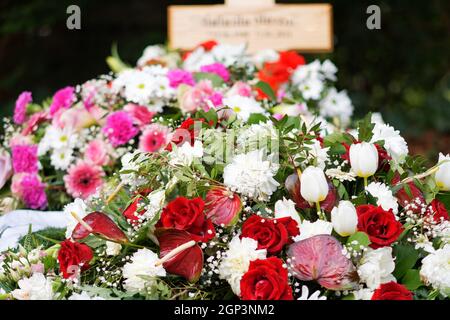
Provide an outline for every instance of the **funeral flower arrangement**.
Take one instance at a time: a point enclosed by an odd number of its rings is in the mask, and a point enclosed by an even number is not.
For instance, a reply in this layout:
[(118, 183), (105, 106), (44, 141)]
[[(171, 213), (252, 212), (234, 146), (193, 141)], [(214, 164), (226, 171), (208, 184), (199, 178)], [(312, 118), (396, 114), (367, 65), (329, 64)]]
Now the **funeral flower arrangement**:
[(182, 54), (176, 51), (169, 51), (160, 46), (148, 47), (134, 69), (124, 64), (116, 54), (107, 61), (115, 72), (87, 81), (81, 85), (64, 87), (56, 92), (53, 97), (38, 104), (33, 101), (32, 92), (25, 91), (17, 98), (13, 119), (3, 119), (4, 134), (0, 148), (0, 173), (1, 205), (3, 212), (22, 207), (26, 208), (58, 210), (75, 198), (86, 199), (96, 194), (116, 168), (120, 158), (129, 151), (137, 149), (147, 152), (155, 152), (167, 145), (173, 135), (166, 121), (177, 121), (196, 111), (230, 107), (240, 119), (247, 121), (252, 114), (295, 115), (302, 114), (309, 115), (316, 114), (332, 118), (340, 125), (348, 123), (353, 109), (351, 102), (345, 91), (338, 92), (333, 85), (336, 80), (336, 68), (330, 61), (306, 63), (303, 57), (293, 52), (277, 52), (269, 50), (253, 55), (246, 54), (245, 46), (233, 46), (207, 41), (191, 52)]
[[(65, 230), (45, 233), (29, 233), (18, 248), (5, 251), (0, 258), (0, 288), (3, 299), (224, 299), (265, 300), (315, 300), (338, 299), (384, 300), (447, 299), (450, 293), (450, 224), (448, 215), (450, 182), (450, 156), (441, 155), (433, 167), (427, 169), (421, 156), (409, 156), (407, 143), (393, 127), (371, 115), (352, 123), (352, 105), (345, 93), (333, 88), (336, 69), (330, 61), (305, 63), (302, 57), (292, 52), (279, 53), (268, 51), (252, 57), (243, 54), (244, 47), (220, 45), (208, 41), (182, 57), (158, 47), (148, 47), (135, 69), (126, 68), (116, 59), (109, 60), (115, 69), (124, 69), (107, 81), (106, 89), (118, 88), (120, 99), (145, 108), (131, 111), (123, 105), (119, 111), (106, 111), (99, 133), (116, 153), (119, 146), (126, 145), (115, 169), (104, 165), (101, 182), (89, 196), (74, 194), (74, 201), (64, 206), (64, 213), (71, 217)], [(159, 114), (140, 126), (135, 118), (148, 112)], [(37, 173), (43, 169), (37, 165), (34, 178), (43, 183)]]

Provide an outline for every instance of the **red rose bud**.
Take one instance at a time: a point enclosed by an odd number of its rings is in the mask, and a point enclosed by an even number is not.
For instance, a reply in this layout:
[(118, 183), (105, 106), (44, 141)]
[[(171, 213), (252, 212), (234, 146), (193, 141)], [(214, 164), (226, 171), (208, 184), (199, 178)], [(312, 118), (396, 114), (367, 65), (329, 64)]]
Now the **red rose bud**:
[[(285, 183), (285, 187), (288, 191), (291, 199), (295, 202), (298, 208), (303, 209), (315, 208), (315, 204), (311, 204), (302, 197), (300, 191), (301, 183), (296, 172), (287, 177)], [(332, 183), (332, 182), (327, 180), (329, 189), (326, 199), (320, 202), (321, 209), (328, 213), (330, 213), (334, 207), (335, 207), (339, 200), (336, 188)]]
[(241, 300), (293, 300), (292, 290), (288, 282), (288, 273), (287, 269), (283, 267), (283, 262), (281, 259), (274, 257), (270, 257), (263, 260), (255, 260), (250, 262), (249, 269), (242, 277), (240, 282), (241, 296)]
[(145, 209), (141, 209), (140, 211), (137, 211), (138, 207), (141, 203), (143, 199), (142, 197), (138, 197), (127, 207), (123, 213), (123, 215), (133, 226), (138, 224), (139, 220), (139, 216), (140, 216), (145, 213)]
[(403, 285), (397, 283), (393, 281), (387, 283), (381, 284), (379, 288), (375, 290), (372, 296), (371, 300), (413, 300), (413, 294)]
[(349, 290), (358, 287), (358, 278), (356, 270), (350, 259), (343, 255), (342, 250), (342, 246), (339, 241), (329, 235), (317, 235), (312, 237), (302, 240), (291, 245), (288, 250), (287, 255), (291, 260), (291, 266), (294, 276), (301, 281), (310, 281), (315, 280), (322, 286), (331, 290)]
[[(200, 277), (203, 266), (203, 253), (201, 249), (197, 244), (193, 244), (175, 255), (163, 263), (163, 266), (167, 272), (184, 277), (184, 278), (190, 282), (196, 282)], [(174, 229), (157, 229), (155, 233), (159, 243), (160, 249), (160, 256), (162, 259), (181, 246), (187, 244), (193, 240), (191, 236), (188, 232)]]
[(299, 235), (299, 230), (296, 221), (289, 217), (287, 217), (276, 219), (270, 219), (261, 217), (257, 215), (252, 215), (246, 220), (242, 226), (242, 232), (241, 237), (252, 238), (258, 242), (258, 249), (266, 249), (268, 253), (274, 255), (279, 253), (283, 249), (285, 245), (292, 243), (292, 237)]
[(58, 253), (58, 261), (60, 265), (60, 271), (65, 279), (76, 277), (78, 276), (80, 272), (87, 270), (89, 267), (89, 263), (93, 257), (93, 253), (90, 247), (85, 244), (74, 242), (70, 240), (66, 240), (60, 243), (61, 247)]
[(356, 208), (358, 216), (358, 230), (364, 232), (368, 235), (371, 242), (370, 247), (375, 249), (390, 245), (398, 239), (403, 230), (403, 226), (400, 222), (396, 220), (395, 216), (392, 210), (386, 211), (380, 206), (368, 205), (361, 205)]
[(445, 206), (442, 202), (437, 199), (434, 199), (430, 204), (429, 209), (427, 212), (427, 216), (432, 216), (434, 221), (437, 223), (439, 223), (443, 221), (447, 221), (449, 220), (449, 216)]
[(156, 226), (158, 228), (174, 228), (174, 229), (187, 231), (195, 241), (202, 242), (207, 242), (215, 237), (215, 229), (210, 219), (207, 219), (204, 213), (205, 203), (200, 197), (193, 199), (188, 199), (184, 197), (178, 197), (167, 205), (163, 210), (159, 221)]
[(238, 195), (230, 191), (223, 187), (214, 187), (209, 190), (206, 196), (206, 207), (205, 207), (207, 216), (214, 224), (219, 225), (229, 226), (233, 225), (238, 221), (242, 206), (241, 200)]
[(91, 234), (96, 234), (101, 236), (109, 240), (119, 242), (128, 242), (128, 239), (124, 232), (105, 214), (100, 212), (93, 212), (84, 217), (81, 222), (77, 224), (72, 233), (72, 238), (75, 240), (81, 240), (85, 238)]

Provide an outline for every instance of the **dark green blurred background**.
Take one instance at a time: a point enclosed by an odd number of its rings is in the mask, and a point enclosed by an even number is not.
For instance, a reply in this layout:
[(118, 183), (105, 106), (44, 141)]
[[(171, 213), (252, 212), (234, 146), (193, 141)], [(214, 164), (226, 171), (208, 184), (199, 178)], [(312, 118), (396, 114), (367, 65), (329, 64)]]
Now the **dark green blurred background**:
[[(341, 1), (319, 1), (332, 2), (334, 9), (335, 52), (327, 56), (335, 62), (339, 69), (339, 88), (347, 89), (354, 102), (357, 117), (369, 111), (382, 111), (385, 120), (399, 129), (408, 137), (413, 153), (423, 153), (450, 152), (450, 0), (410, 1), (405, 0), (379, 1)], [(22, 90), (32, 90), (35, 101), (39, 101), (65, 85), (81, 83), (109, 70), (104, 59), (109, 54), (112, 43), (117, 42), (122, 58), (131, 63), (135, 62), (146, 45), (166, 42), (166, 9), (168, 4), (192, 4), (221, 3), (221, 1), (186, 1), (86, 0), (82, 1), (66, 0), (51, 1), (45, 0), (0, 0), (0, 115), (11, 115), (15, 98)], [(80, 5), (82, 13), (82, 30), (69, 31), (66, 27), (66, 7), (71, 4)], [(366, 7), (375, 3), (382, 8), (382, 30), (367, 30), (366, 25)], [(283, 1), (276, 2), (284, 3), (319, 2), (315, 1)], [(306, 55), (309, 60), (317, 56)]]

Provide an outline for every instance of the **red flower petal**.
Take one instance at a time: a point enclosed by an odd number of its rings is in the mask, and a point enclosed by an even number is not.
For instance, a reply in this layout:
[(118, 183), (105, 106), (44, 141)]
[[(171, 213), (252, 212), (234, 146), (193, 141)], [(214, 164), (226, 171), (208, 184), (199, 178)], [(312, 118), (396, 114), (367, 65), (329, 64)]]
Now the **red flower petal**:
[[(196, 282), (200, 277), (203, 266), (203, 253), (200, 247), (196, 243), (195, 245), (182, 251), (164, 263), (163, 265), (167, 272), (184, 277), (186, 279), (190, 282)], [(180, 230), (159, 228), (155, 233), (158, 239), (160, 247), (160, 257), (162, 258), (174, 249), (192, 240), (191, 236), (188, 232)]]
[(209, 219), (211, 219), (214, 224), (219, 225), (224, 224), (225, 226), (229, 226), (234, 225), (237, 221), (242, 208), (242, 204), (240, 199), (238, 195), (233, 193), (225, 188), (221, 187), (215, 187), (208, 191), (206, 198), (206, 214)]
[(358, 283), (356, 270), (351, 261), (342, 254), (342, 245), (333, 237), (329, 235), (317, 235), (295, 243), (290, 246), (288, 252), (288, 256), (291, 260), (291, 266), (294, 272), (295, 277), (303, 281), (308, 281), (315, 280), (322, 286), (331, 290), (348, 290), (356, 287)]
[(100, 235), (110, 240), (120, 242), (128, 242), (127, 236), (125, 234), (106, 214), (99, 212), (93, 212), (84, 217), (83, 221), (92, 228), (92, 231), (89, 230), (79, 222), (72, 232), (72, 238), (75, 240), (80, 240), (85, 238), (92, 233)]

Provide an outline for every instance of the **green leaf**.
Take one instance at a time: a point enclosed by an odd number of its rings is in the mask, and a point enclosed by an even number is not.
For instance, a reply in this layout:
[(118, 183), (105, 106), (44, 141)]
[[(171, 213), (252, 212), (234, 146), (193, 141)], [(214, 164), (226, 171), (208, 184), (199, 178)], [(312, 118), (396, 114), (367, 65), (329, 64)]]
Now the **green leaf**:
[(215, 87), (220, 87), (224, 84), (224, 80), (219, 76), (216, 74), (212, 73), (200, 72), (196, 72), (195, 74), (194, 72), (194, 77), (197, 83), (198, 82), (202, 80), (210, 80), (214, 88)]
[[(371, 243), (367, 234), (363, 232), (356, 232), (356, 233), (350, 236), (347, 241), (347, 245), (349, 245), (355, 249), (356, 250), (360, 250), (360, 246), (368, 247)], [(357, 241), (356, 242), (356, 243), (353, 242)]]
[(394, 254), (396, 265), (393, 275), (399, 280), (407, 273), (407, 271), (413, 268), (419, 257), (417, 252), (412, 245), (404, 244), (399, 244), (394, 247), (393, 256)]
[(360, 141), (364, 141), (369, 142), (371, 139), (373, 135), (373, 129), (375, 125), (371, 122), (372, 113), (368, 113), (364, 119), (360, 120), (358, 123), (359, 132), (358, 136), (358, 140)]
[(270, 98), (270, 99), (275, 101), (276, 100), (276, 96), (275, 93), (268, 83), (267, 83), (263, 81), (259, 81), (255, 86), (257, 88), (258, 88)]
[(424, 284), (421, 282), (419, 270), (415, 269), (411, 269), (406, 272), (401, 281), (402, 284), (406, 286), (410, 291), (415, 290)]
[(263, 114), (253, 113), (249, 116), (247, 123), (250, 124), (259, 124), (261, 122), (267, 122), (267, 119)]
[(132, 68), (130, 66), (122, 61), (118, 53), (117, 45), (115, 42), (112, 46), (111, 53), (112, 55), (106, 58), (106, 61), (108, 65), (113, 72), (118, 73), (126, 69)]

